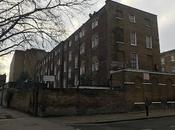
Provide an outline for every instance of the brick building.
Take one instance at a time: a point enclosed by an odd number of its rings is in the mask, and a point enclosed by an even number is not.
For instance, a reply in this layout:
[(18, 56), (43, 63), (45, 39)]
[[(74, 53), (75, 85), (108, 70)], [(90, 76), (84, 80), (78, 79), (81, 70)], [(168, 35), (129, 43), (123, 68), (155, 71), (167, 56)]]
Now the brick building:
[(42, 59), (46, 54), (47, 53), (43, 50), (35, 49), (31, 49), (24, 51), (20, 50), (16, 50), (12, 59), (11, 66), (10, 64), (10, 69), (9, 82), (16, 82), (23, 79), (24, 78), (26, 78), (30, 80), (34, 80), (34, 76), (33, 78), (35, 68), (37, 61)]
[(43, 82), (43, 75), (50, 75), (55, 76), (55, 82), (48, 82), (48, 87), (73, 87), (78, 84), (81, 86), (109, 86), (111, 78), (111, 73), (123, 69), (128, 68), (136, 70), (160, 71), (160, 55), (159, 40), (157, 20), (157, 16), (153, 14), (142, 11), (119, 3), (109, 0), (107, 0), (105, 6), (101, 8), (98, 12), (94, 12), (93, 14), (89, 14), (90, 17), (88, 21), (86, 22), (68, 38), (62, 42), (49, 53), (42, 61), (37, 64), (36, 69), (36, 79), (41, 82)]
[(0, 89), (4, 84), (5, 86), (6, 80), (6, 74), (2, 74), (4, 75), (0, 75)]
[(171, 72), (175, 73), (175, 50), (171, 50), (166, 52), (161, 53), (161, 63), (162, 71), (164, 72), (168, 72), (173, 73)]

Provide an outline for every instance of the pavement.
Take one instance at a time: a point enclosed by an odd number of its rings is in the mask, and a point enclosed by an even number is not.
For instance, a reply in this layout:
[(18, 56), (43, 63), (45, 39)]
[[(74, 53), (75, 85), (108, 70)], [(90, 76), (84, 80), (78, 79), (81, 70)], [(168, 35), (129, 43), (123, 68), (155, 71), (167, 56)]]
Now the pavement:
[(146, 115), (144, 111), (138, 112), (123, 113), (115, 114), (98, 115), (84, 116), (76, 116), (58, 117), (38, 118), (30, 116), (30, 115), (10, 109), (0, 108), (0, 130), (15, 130), (13, 129), (21, 130), (25, 129), (26, 130), (56, 130), (54, 129), (63, 130), (75, 130), (75, 128), (71, 126), (77, 124), (94, 124), (118, 122), (127, 121), (140, 120), (153, 118), (170, 117), (175, 117), (175, 109), (158, 110), (154, 110), (150, 111), (150, 113), (148, 117)]
[(96, 124), (105, 123), (120, 122), (125, 121), (140, 120), (154, 118), (168, 117), (172, 117), (175, 116), (175, 109), (168, 109), (164, 110), (151, 110), (148, 117), (145, 112), (146, 111), (134, 112), (125, 113), (111, 114), (98, 115), (82, 116), (78, 116), (60, 117), (53, 117), (55, 118), (50, 117), (47, 119), (53, 122), (55, 122), (59, 120), (61, 122), (68, 125), (75, 124)]

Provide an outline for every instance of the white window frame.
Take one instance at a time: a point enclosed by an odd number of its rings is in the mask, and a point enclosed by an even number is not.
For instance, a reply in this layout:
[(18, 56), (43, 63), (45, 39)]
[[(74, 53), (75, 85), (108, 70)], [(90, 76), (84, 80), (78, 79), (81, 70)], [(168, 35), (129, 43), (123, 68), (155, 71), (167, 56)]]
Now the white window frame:
[(69, 62), (72, 61), (72, 52), (70, 50), (69, 55)]
[(83, 61), (81, 62), (80, 71), (80, 75), (86, 74), (85, 73), (85, 62)]
[(129, 21), (133, 23), (136, 23), (136, 19), (135, 15), (130, 14), (129, 17)]
[(153, 48), (153, 45), (152, 36), (146, 36), (146, 48), (151, 49)]
[(75, 36), (75, 41), (79, 41), (78, 40), (79, 37), (77, 33)]
[(161, 63), (162, 65), (165, 64), (165, 58), (161, 58)]
[(130, 35), (130, 39), (131, 45), (136, 46), (137, 46), (137, 33), (135, 32), (131, 32)]
[(58, 71), (57, 74), (57, 80), (60, 81), (60, 71)]
[(99, 42), (99, 38), (98, 34), (94, 34), (94, 36), (93, 34), (91, 39), (92, 47), (93, 48), (94, 48), (98, 46)]
[(171, 61), (175, 61), (175, 55), (171, 55)]
[(69, 47), (73, 46), (72, 45), (72, 41), (70, 40), (68, 44), (69, 44)]
[(82, 43), (80, 46), (80, 54), (86, 53), (85, 52), (85, 43)]
[[(136, 53), (131, 53), (131, 68), (134, 69), (139, 69), (139, 67), (138, 54)], [(134, 56), (134, 57), (133, 58), (133, 56)]]
[(78, 56), (75, 56), (75, 68), (78, 68)]
[(64, 61), (64, 72), (67, 72), (67, 63), (68, 62)]
[(92, 59), (92, 72), (98, 71), (99, 69), (99, 62), (96, 56), (95, 55)]
[(93, 29), (98, 26), (98, 18), (96, 18), (92, 20), (92, 29)]
[(71, 67), (69, 67), (68, 74), (68, 78), (71, 79), (72, 75), (72, 71)]

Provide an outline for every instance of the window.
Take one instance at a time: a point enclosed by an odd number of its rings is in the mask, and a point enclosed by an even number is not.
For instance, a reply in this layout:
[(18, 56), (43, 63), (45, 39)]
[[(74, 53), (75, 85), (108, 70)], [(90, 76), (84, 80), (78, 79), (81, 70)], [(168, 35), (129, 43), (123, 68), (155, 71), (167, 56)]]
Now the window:
[(66, 88), (66, 79), (64, 79), (63, 84), (63, 88)]
[(58, 71), (57, 75), (57, 79), (59, 82), (60, 78), (60, 71)]
[(124, 32), (123, 28), (115, 28), (114, 33), (114, 35), (116, 43), (124, 43)]
[(95, 55), (92, 59), (92, 71), (95, 72), (93, 71), (98, 71), (99, 69), (99, 64), (98, 60), (96, 56)]
[(85, 31), (82, 29), (79, 34), (80, 39), (81, 38), (85, 35)]
[(76, 33), (75, 37), (75, 41), (79, 40), (78, 39), (78, 35)]
[(53, 69), (53, 63), (51, 63), (51, 72)]
[(123, 17), (123, 12), (120, 10), (116, 10), (116, 18), (118, 19), (122, 19)]
[(74, 85), (77, 86), (79, 85), (78, 77), (76, 73), (74, 81)]
[(131, 68), (136, 69), (138, 69), (139, 68), (138, 63), (138, 55), (136, 53), (132, 53), (131, 56)]
[(137, 39), (136, 32), (131, 32), (130, 35), (130, 39), (131, 45), (136, 46), (137, 44)]
[(57, 71), (55, 66), (54, 71), (54, 75), (56, 75), (56, 71)]
[(162, 65), (165, 64), (165, 59), (163, 58), (161, 58), (161, 63)]
[(69, 55), (69, 63), (72, 59), (72, 52), (70, 50)]
[(162, 72), (165, 72), (165, 68), (163, 67), (161, 68)]
[(85, 73), (85, 62), (83, 61), (81, 62), (80, 71), (80, 75), (86, 74)]
[(67, 49), (67, 44), (65, 42), (64, 47), (64, 51), (68, 50)]
[(150, 36), (146, 36), (146, 48), (150, 48), (151, 50), (152, 46), (152, 37)]
[(175, 56), (173, 54), (171, 57), (171, 61), (175, 61)]
[(145, 26), (150, 27), (151, 27), (151, 20), (147, 18), (144, 19), (145, 23)]
[(80, 54), (83, 54), (85, 51), (85, 43), (82, 43), (80, 47)]
[(91, 39), (92, 44), (92, 48), (93, 48), (98, 46), (99, 40), (98, 34), (94, 34)]
[(68, 44), (70, 48), (72, 45), (72, 41), (70, 40)]
[(64, 62), (64, 72), (68, 71), (67, 70), (67, 64), (65, 60)]
[(175, 72), (175, 66), (172, 66), (172, 72)]
[(129, 21), (133, 23), (136, 23), (136, 20), (134, 15), (129, 15)]
[(78, 56), (76, 56), (75, 59), (75, 68), (78, 68)]
[(98, 27), (98, 18), (94, 19), (92, 21), (92, 29), (94, 29), (97, 25)]
[(58, 59), (58, 65), (62, 64), (61, 63), (60, 59)]
[(68, 74), (68, 78), (71, 79), (71, 71), (72, 73), (71, 67), (69, 67)]

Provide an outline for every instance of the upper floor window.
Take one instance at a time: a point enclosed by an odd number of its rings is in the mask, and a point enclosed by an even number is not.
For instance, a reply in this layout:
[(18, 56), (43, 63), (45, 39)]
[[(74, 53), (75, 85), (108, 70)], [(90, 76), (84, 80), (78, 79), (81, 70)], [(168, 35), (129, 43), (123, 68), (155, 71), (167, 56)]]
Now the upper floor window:
[(124, 29), (122, 28), (117, 27), (116, 29), (115, 27), (114, 34), (114, 35), (116, 43), (124, 43)]
[(146, 36), (146, 48), (150, 48), (151, 50), (152, 46), (152, 36)]
[(93, 73), (94, 71), (98, 71), (99, 69), (99, 62), (96, 56), (95, 55), (92, 59), (92, 69)]
[(161, 63), (162, 65), (165, 64), (165, 59), (163, 58), (161, 58)]
[(92, 20), (92, 29), (94, 29), (97, 25), (98, 27), (98, 18), (96, 18)]
[(65, 60), (64, 62), (64, 72), (68, 71), (67, 70), (67, 64)]
[(60, 57), (58, 60), (58, 65), (62, 64), (61, 63)]
[(56, 75), (56, 72), (57, 70), (55, 66), (54, 71), (54, 75)]
[(57, 79), (59, 82), (60, 78), (60, 71), (58, 71), (57, 75)]
[(85, 51), (85, 43), (82, 43), (80, 47), (80, 54), (83, 54)]
[(175, 61), (175, 56), (173, 54), (171, 57), (171, 61)]
[(78, 56), (76, 56), (75, 59), (75, 68), (78, 68)]
[(98, 34), (94, 34), (91, 39), (92, 44), (92, 48), (96, 47), (97, 45), (98, 47), (99, 39)]
[(70, 48), (72, 45), (72, 41), (70, 40), (68, 44)]
[(117, 19), (123, 19), (123, 12), (120, 10), (116, 10), (116, 14), (115, 15)]
[(145, 26), (150, 27), (151, 27), (151, 20), (147, 18), (144, 19), (145, 23)]
[(76, 33), (75, 37), (75, 41), (79, 40), (78, 39), (78, 35)]
[(137, 46), (137, 37), (136, 32), (131, 32), (130, 35), (130, 39), (131, 45), (136, 46)]
[(69, 58), (68, 58), (70, 62), (72, 59), (72, 52), (70, 50), (69, 54)]
[(136, 20), (135, 15), (129, 15), (129, 21), (133, 23), (136, 23)]
[(71, 79), (72, 70), (70, 66), (69, 68), (68, 73), (68, 78)]
[(64, 51), (68, 50), (67, 49), (67, 44), (65, 42), (64, 47)]
[(79, 37), (82, 38), (85, 34), (85, 30), (83, 29), (82, 29), (79, 34)]
[(80, 75), (86, 74), (85, 73), (85, 63), (86, 62), (82, 61), (80, 67)]
[(138, 60), (138, 55), (136, 53), (132, 53), (131, 56), (131, 68), (135, 69), (139, 69)]

